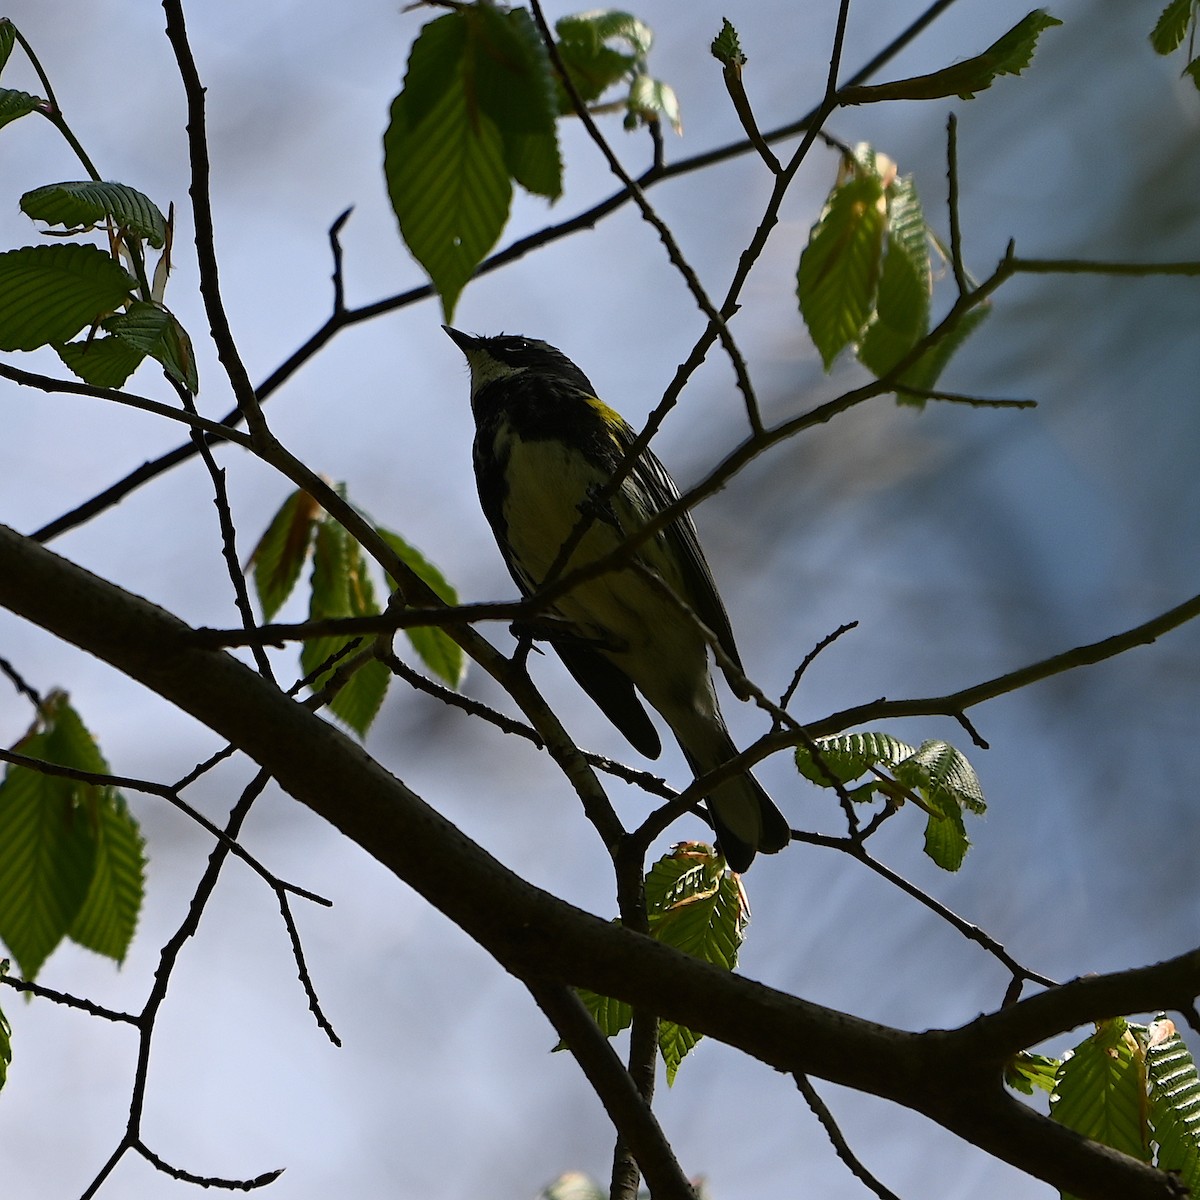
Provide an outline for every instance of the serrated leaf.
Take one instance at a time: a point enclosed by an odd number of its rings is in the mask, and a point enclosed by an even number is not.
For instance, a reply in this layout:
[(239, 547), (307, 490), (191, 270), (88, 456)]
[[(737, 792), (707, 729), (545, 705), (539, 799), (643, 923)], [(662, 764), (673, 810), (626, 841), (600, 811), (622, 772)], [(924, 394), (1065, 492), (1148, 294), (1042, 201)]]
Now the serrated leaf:
[(450, 321), (458, 298), (477, 267), (497, 241), (509, 214), (511, 190), (503, 137), (492, 118), (478, 109), (465, 79), (467, 22), (464, 13), (453, 12), (426, 25), (412, 47), (404, 87), (393, 103), (390, 123), (384, 137), (384, 168), (391, 200), (406, 246), (429, 275), (440, 296), (446, 321)]
[(888, 222), (887, 245), (873, 316), (859, 347), (858, 355), (861, 362), (879, 378), (893, 368), (927, 333), (932, 286), (927, 227), (911, 175), (897, 179), (888, 190)]
[(562, 165), (558, 147), (556, 120), (558, 108), (550, 59), (529, 11), (521, 7), (505, 11), (481, 5), (468, 10), (468, 69), (477, 106), (494, 121), (503, 139), (505, 163), (512, 178), (532, 193), (555, 200), (562, 192)]
[(297, 490), (286, 499), (272, 519), (250, 557), (256, 591), (265, 620), (271, 621), (293, 590), (310, 550), (321, 508), (306, 491)]
[(46, 102), (41, 98), (20, 90), (0, 88), (0, 127), (43, 108)]
[(1008, 74), (1018, 75), (1030, 64), (1041, 32), (1063, 23), (1042, 10), (1034, 10), (981, 54), (933, 73), (881, 84), (844, 88), (838, 94), (839, 102), (850, 105), (895, 100), (925, 100), (953, 96), (968, 99), (991, 86), (997, 76)]
[[(605, 1036), (610, 1038), (615, 1036), (632, 1024), (632, 1010), (630, 1004), (608, 997), (601, 996), (587, 989), (579, 988), (577, 992), (581, 1000)], [(564, 1049), (566, 1044), (560, 1043), (555, 1049)]]
[(673, 1086), (679, 1069), (684, 1059), (695, 1047), (703, 1036), (685, 1027), (666, 1020), (660, 1020), (658, 1028), (658, 1046), (664, 1062), (666, 1079), (668, 1086)]
[(1014, 1056), (1005, 1069), (1005, 1081), (1010, 1087), (1027, 1095), (1032, 1095), (1035, 1088), (1048, 1092), (1053, 1092), (1061, 1061), (1052, 1057), (1023, 1051)]
[(1155, 1161), (1160, 1170), (1175, 1171), (1194, 1196), (1200, 1188), (1200, 1078), (1192, 1055), (1170, 1021), (1161, 1018), (1150, 1026), (1146, 1058), (1149, 1083), (1149, 1117), (1158, 1149)]
[(801, 313), (827, 371), (843, 348), (858, 339), (871, 313), (879, 277), (886, 218), (886, 206), (882, 181), (874, 175), (859, 173), (834, 188), (802, 254), (797, 274), (797, 291)]
[[(22, 767), (10, 767), (0, 785), (0, 935), (28, 980), (34, 978), (51, 952), (68, 932), (84, 904), (95, 868), (97, 839), (95, 822), (96, 790), (92, 786)], [(27, 756), (90, 771), (106, 771), (105, 761), (79, 718), (61, 693), (55, 693), (44, 702), (39, 716), (45, 727), (23, 739), (18, 748)]]
[(1146, 1077), (1144, 1056), (1123, 1018), (1101, 1022), (1096, 1032), (1077, 1047), (1072, 1055), (1064, 1060), (1056, 1081), (1056, 1093), (1051, 1097), (1050, 1114), (1052, 1118), (1065, 1126), (1143, 1161), (1149, 1161), (1149, 1133), (1145, 1118)]
[(1187, 75), (1192, 81), (1195, 87), (1200, 91), (1200, 55), (1185, 66), (1183, 74)]
[[(329, 519), (318, 523), (314, 542), (312, 584), (309, 614), (310, 620), (375, 615), (379, 612), (366, 562), (360, 547), (340, 525)], [(330, 710), (360, 736), (364, 735), (378, 713), (390, 681), (390, 674), (380, 661), (373, 659), (362, 664), (338, 691), (329, 705)], [(353, 641), (366, 647), (370, 640), (337, 636), (312, 639), (305, 642), (301, 654), (302, 669), (309, 675)], [(315, 677), (311, 685), (316, 691), (325, 685), (337, 665)]]
[[(646, 878), (645, 887), (650, 933), (654, 938), (681, 951), (728, 970), (734, 970), (749, 918), (743, 887), (706, 845), (700, 852), (687, 843), (655, 863)], [(659, 1021), (658, 1046), (665, 1062), (668, 1085), (672, 1085), (681, 1061), (701, 1039), (701, 1035), (670, 1021)]]
[(747, 59), (741, 47), (737, 31), (727, 18), (723, 18), (721, 29), (710, 45), (710, 53), (725, 66), (739, 69), (746, 64)]
[(106, 319), (101, 324), (103, 329), (145, 355), (152, 357), (162, 365), (169, 375), (195, 395), (199, 389), (194, 354), (189, 337), (174, 315), (160, 305), (139, 300), (133, 302), (127, 310)]
[(88, 180), (64, 182), (43, 186), (25, 193), (20, 200), (20, 209), (32, 218), (54, 226), (60, 224), (70, 229), (89, 228), (111, 219), (119, 227), (145, 240), (156, 249), (162, 249), (166, 236), (166, 219), (156, 205), (142, 192), (121, 183)]
[(113, 388), (120, 388), (146, 356), (119, 337), (96, 336), (80, 341), (56, 345), (54, 349), (64, 363), (75, 375), (94, 386)]
[[(637, 65), (637, 58), (603, 45), (593, 48), (581, 42), (561, 42), (559, 46), (559, 54), (569, 77), (584, 104), (589, 104), (599, 99), (608, 89), (631, 73)], [(564, 88), (556, 81), (557, 112), (562, 116), (574, 112), (572, 100)]]
[(959, 750), (942, 741), (925, 741), (916, 752), (893, 768), (896, 779), (924, 799), (929, 810), (925, 841), (925, 853), (942, 869), (953, 872), (960, 868), (970, 845), (963, 818), (963, 809), (982, 815), (986, 806), (976, 773)]
[[(814, 739), (823, 765), (842, 785), (859, 778), (874, 766), (880, 764), (891, 767), (914, 754), (914, 748), (887, 733), (879, 732), (865, 732), (839, 735)], [(796, 765), (801, 774), (810, 781), (824, 787), (832, 786), (826, 771), (822, 770), (808, 749), (801, 746), (795, 750)]]
[(98, 774), (108, 773), (108, 765), (93, 735), (87, 729), (78, 713), (63, 692), (52, 692), (41, 705), (41, 713), (45, 721), (45, 754), (40, 756), (51, 762)]
[(674, 89), (664, 82), (644, 74), (639, 74), (632, 81), (626, 104), (627, 108), (626, 128), (639, 124), (666, 120), (677, 134), (682, 135), (683, 130), (680, 106)]
[[(991, 311), (991, 302), (985, 302), (970, 309), (941, 337), (924, 351), (911, 366), (903, 372), (898, 383), (922, 391), (932, 390), (951, 357), (981, 324)], [(898, 393), (898, 402), (923, 407), (926, 400), (922, 397)]]
[(66, 342), (86, 325), (93, 324), (114, 311), (132, 292), (137, 282), (109, 256), (93, 246), (78, 244), (28, 247), (0, 253), (0, 350), (31, 350), (47, 344)]
[(563, 17), (556, 22), (555, 30), (562, 42), (572, 42), (597, 49), (613, 39), (625, 42), (639, 59), (644, 59), (650, 52), (654, 36), (650, 27), (630, 13), (619, 10), (594, 10), (589, 12)]
[[(420, 658), (432, 672), (454, 689), (460, 687), (466, 672), (466, 659), (462, 648), (442, 629), (435, 626), (411, 627), (405, 631), (409, 641)], [(418, 550), (394, 531), (380, 527), (376, 530), (409, 568), (447, 605), (458, 604), (458, 593), (438, 568)], [(395, 581), (389, 579), (389, 587), (395, 588)]]
[(9, 18), (0, 18), (0, 72), (8, 61), (16, 41), (15, 29), (12, 22)]
[(1153, 48), (1159, 55), (1168, 55), (1177, 49), (1186, 36), (1188, 27), (1192, 20), (1195, 0), (1170, 0), (1160, 15), (1149, 37)]
[(114, 789), (103, 789), (96, 805), (96, 852), (95, 867), (86, 899), (67, 933), (74, 942), (120, 963), (124, 961), (135, 932), (143, 900), (146, 862), (144, 843), (138, 824), (129, 812), (124, 799)]
[(931, 802), (945, 800), (981, 816), (987, 809), (978, 776), (964, 755), (949, 743), (935, 739), (924, 741), (916, 752), (895, 767), (896, 777), (904, 784), (919, 791)]
[(734, 970), (748, 921), (743, 893), (736, 880), (721, 868), (719, 859), (711, 853), (697, 854), (686, 848), (681, 848), (657, 861), (646, 877), (646, 899), (651, 936), (668, 945), (727, 970)]
[(941, 869), (951, 872), (959, 870), (970, 847), (961, 808), (951, 800), (944, 796), (930, 803), (925, 833), (924, 852)]

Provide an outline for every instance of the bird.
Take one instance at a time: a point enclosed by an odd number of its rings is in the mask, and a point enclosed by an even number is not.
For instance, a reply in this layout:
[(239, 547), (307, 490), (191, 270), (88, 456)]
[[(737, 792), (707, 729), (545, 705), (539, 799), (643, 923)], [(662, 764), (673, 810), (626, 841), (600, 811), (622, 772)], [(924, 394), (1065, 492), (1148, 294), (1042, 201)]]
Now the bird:
[[(481, 506), (511, 575), (525, 598), (537, 593), (554, 567), (558, 577), (607, 555), (679, 497), (679, 490), (660, 460), (646, 447), (609, 499), (603, 492), (637, 436), (623, 418), (600, 399), (585, 373), (561, 351), (543, 341), (517, 335), (475, 336), (446, 325), (442, 327), (465, 356), (470, 372), (470, 401), (475, 424), (473, 463)], [(639, 753), (657, 759), (662, 743), (642, 700), (664, 718), (697, 779), (737, 755), (721, 711), (709, 665), (709, 645), (698, 618), (739, 671), (743, 669), (730, 623), (690, 517), (686, 511), (636, 548), (631, 563), (585, 581), (551, 601), (541, 638), (551, 644), (573, 678)], [(753, 775), (746, 770), (711, 787), (705, 799), (720, 851), (731, 870), (746, 872), (757, 854), (779, 852), (790, 841), (789, 823)], [(585, 512), (591, 520), (565, 564), (555, 562)]]

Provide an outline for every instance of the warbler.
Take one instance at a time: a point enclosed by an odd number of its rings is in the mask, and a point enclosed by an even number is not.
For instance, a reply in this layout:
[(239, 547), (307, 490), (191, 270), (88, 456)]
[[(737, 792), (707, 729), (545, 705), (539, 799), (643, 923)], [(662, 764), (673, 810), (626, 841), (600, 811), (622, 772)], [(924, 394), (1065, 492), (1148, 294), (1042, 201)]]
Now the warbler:
[[(481, 505), (507, 565), (523, 596), (536, 594), (585, 512), (592, 520), (557, 576), (609, 554), (680, 495), (675, 483), (654, 453), (644, 449), (612, 497), (600, 503), (603, 491), (636, 438), (633, 429), (597, 396), (588, 376), (559, 350), (544, 342), (519, 336), (480, 337), (442, 326), (468, 359), (475, 432), (473, 459)], [(638, 693), (664, 718), (697, 778), (730, 760), (737, 752), (724, 722), (709, 667), (709, 646), (696, 618), (708, 628), (731, 661), (742, 669), (732, 630), (690, 517), (684, 513), (636, 549), (631, 563), (584, 582), (554, 600), (548, 611), (553, 629), (544, 634), (577, 682), (639, 753), (654, 759), (662, 744)], [(777, 852), (790, 840), (787, 821), (752, 774), (744, 772), (714, 786), (705, 798), (720, 849), (731, 869), (745, 872), (758, 852)]]

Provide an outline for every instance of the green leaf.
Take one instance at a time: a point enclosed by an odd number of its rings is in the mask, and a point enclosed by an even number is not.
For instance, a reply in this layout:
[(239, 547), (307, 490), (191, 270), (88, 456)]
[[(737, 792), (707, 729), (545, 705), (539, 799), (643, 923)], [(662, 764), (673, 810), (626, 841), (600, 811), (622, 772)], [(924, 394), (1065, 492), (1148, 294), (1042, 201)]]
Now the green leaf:
[(250, 558), (257, 595), (266, 621), (271, 621), (293, 590), (310, 550), (321, 510), (316, 501), (305, 491), (297, 490), (288, 497), (272, 519)]
[(683, 1059), (694, 1049), (703, 1036), (685, 1027), (664, 1019), (659, 1021), (658, 1032), (658, 1046), (664, 1062), (667, 1085), (672, 1087)]
[(748, 61), (742, 50), (739, 37), (736, 30), (727, 18), (723, 18), (720, 32), (713, 40), (710, 46), (710, 52), (724, 66), (739, 69)]
[[(650, 934), (661, 942), (732, 972), (750, 917), (743, 887), (707, 846), (702, 853), (683, 846), (656, 862), (647, 876), (645, 885)], [(669, 1021), (659, 1021), (658, 1044), (665, 1063), (668, 1085), (672, 1085), (682, 1060), (700, 1040), (701, 1035)]]
[(957, 749), (942, 741), (932, 740), (926, 742), (910, 757), (895, 765), (894, 772), (897, 781), (921, 795), (929, 809), (924, 851), (941, 869), (953, 871), (959, 870), (970, 845), (963, 818), (964, 808), (981, 815), (987, 808), (977, 776), (967, 760)]
[[(743, 885), (725, 867), (709, 845), (688, 842), (656, 862), (644, 881), (650, 932), (658, 941), (728, 970), (734, 969), (750, 917)], [(658, 1045), (665, 1062), (668, 1084), (672, 1084), (681, 1062), (702, 1036), (669, 1021), (658, 1021)], [(604, 1034), (612, 1038), (633, 1022), (630, 1005), (578, 988), (578, 994)]]
[(43, 99), (20, 90), (0, 88), (0, 127), (29, 114), (43, 109), (46, 103)]
[(6, 65), (16, 42), (15, 28), (10, 18), (0, 18), (0, 71)]
[(1177, 49), (1186, 36), (1188, 27), (1192, 20), (1195, 0), (1170, 0), (1160, 15), (1153, 30), (1149, 36), (1153, 48), (1159, 55), (1168, 55)]
[(832, 786), (828, 773), (833, 773), (839, 783), (845, 784), (862, 776), (875, 765), (882, 764), (890, 768), (912, 755), (914, 751), (912, 747), (889, 734), (881, 732), (866, 732), (839, 735), (815, 739), (824, 771), (806, 747), (796, 747), (795, 758), (798, 770), (807, 779), (823, 787)]
[(1063, 23), (1042, 10), (1034, 10), (981, 54), (934, 73), (881, 84), (843, 88), (838, 94), (839, 102), (850, 105), (893, 100), (924, 100), (952, 96), (968, 99), (991, 86), (997, 76), (1008, 74), (1018, 75), (1030, 64), (1040, 35), (1049, 28)]
[(652, 123), (665, 119), (677, 134), (682, 134), (683, 128), (679, 103), (674, 89), (664, 82), (640, 73), (632, 81), (626, 104), (627, 108), (626, 128), (632, 128), (640, 123)]
[(647, 876), (645, 884), (650, 933), (657, 940), (727, 970), (734, 970), (749, 918), (744, 893), (732, 875), (724, 871), (716, 855), (680, 848), (656, 862)]
[[(912, 365), (902, 373), (897, 385), (928, 391), (934, 388), (939, 377), (953, 355), (991, 312), (991, 302), (984, 302), (970, 309), (930, 346), (925, 349)], [(925, 403), (924, 397), (907, 395), (900, 392), (897, 396), (901, 403), (923, 407)]]
[(964, 755), (950, 744), (940, 740), (933, 739), (923, 742), (916, 752), (895, 766), (896, 777), (907, 786), (916, 789), (931, 802), (939, 801), (944, 798), (956, 807), (964, 808), (980, 816), (986, 811), (986, 804), (977, 775)]
[(1161, 1170), (1178, 1172), (1182, 1181), (1193, 1195), (1200, 1193), (1200, 1080), (1194, 1059), (1171, 1021), (1161, 1017), (1150, 1025), (1146, 1056), (1147, 1070), (1150, 1087), (1149, 1117), (1158, 1149), (1156, 1164)]
[(873, 316), (857, 350), (860, 361), (879, 378), (893, 368), (928, 332), (932, 278), (926, 221), (911, 175), (896, 180), (887, 190), (888, 204), (887, 246)]
[(550, 59), (529, 11), (520, 7), (505, 12), (486, 5), (468, 10), (469, 76), (479, 108), (494, 121), (503, 139), (505, 163), (511, 176), (529, 192), (556, 199), (562, 192), (562, 164), (558, 147), (556, 120), (558, 107)]
[(959, 870), (970, 847), (961, 808), (950, 799), (944, 796), (931, 803), (926, 825), (924, 852), (941, 869), (951, 872)]
[(1200, 55), (1188, 63), (1184, 70), (1184, 74), (1190, 77), (1195, 87), (1200, 91)]
[[(95, 787), (22, 767), (9, 767), (0, 788), (0, 935), (28, 980), (35, 978), (45, 960), (69, 930), (83, 906), (95, 869), (97, 849)], [(24, 738), (17, 748), (27, 756), (89, 771), (106, 771), (106, 765), (93, 739), (61, 693), (54, 693), (43, 702), (40, 719), (44, 727)]]
[(120, 388), (145, 358), (144, 354), (119, 337), (93, 337), (80, 341), (56, 345), (54, 349), (64, 363), (75, 375), (94, 386)]
[[(365, 560), (360, 547), (340, 525), (328, 519), (318, 523), (315, 536), (309, 618), (314, 619), (376, 615), (379, 611)], [(329, 709), (360, 736), (364, 735), (378, 713), (390, 681), (390, 675), (386, 667), (375, 658), (358, 667), (330, 702)], [(358, 644), (352, 654), (369, 644), (371, 638), (352, 638), (336, 636), (311, 639), (305, 642), (301, 655), (302, 669), (309, 675), (353, 642)], [(343, 655), (336, 664), (321, 672), (312, 682), (313, 690), (320, 690), (347, 657)]]
[(31, 350), (47, 344), (65, 342), (85, 326), (96, 322), (115, 310), (133, 290), (137, 282), (109, 256), (93, 246), (77, 244), (28, 247), (0, 253), (0, 350)]
[(886, 220), (886, 206), (882, 181), (874, 175), (857, 173), (834, 188), (802, 254), (797, 275), (797, 291), (801, 313), (827, 371), (843, 348), (857, 340), (871, 313), (879, 277)]
[[(607, 997), (601, 996), (587, 989), (576, 989), (580, 998), (604, 1035), (610, 1038), (615, 1036), (632, 1024), (632, 1009), (627, 1003)], [(559, 1050), (567, 1048), (565, 1043), (560, 1042), (554, 1049)]]
[[(432, 672), (454, 689), (460, 687), (466, 672), (466, 659), (462, 648), (442, 629), (435, 626), (409, 628), (405, 631), (409, 641), (420, 658)], [(397, 533), (381, 527), (376, 530), (401, 559), (447, 605), (458, 604), (458, 593), (435, 565)], [(395, 581), (389, 579), (389, 587), (395, 589)]]
[(429, 275), (440, 296), (446, 321), (450, 321), (459, 296), (481, 261), (497, 241), (510, 211), (511, 189), (503, 136), (490, 116), (480, 110), (466, 80), (466, 16), (455, 11), (426, 25), (412, 47), (404, 87), (393, 103), (390, 124), (384, 136), (384, 163), (390, 198), (407, 247)]
[(1033, 1095), (1035, 1088), (1049, 1092), (1053, 1092), (1058, 1072), (1061, 1066), (1060, 1060), (1047, 1056), (1023, 1051), (1014, 1056), (1005, 1069), (1005, 1081), (1010, 1087), (1027, 1095)]
[(1101, 1022), (1096, 1032), (1082, 1043), (1064, 1060), (1056, 1082), (1056, 1092), (1051, 1097), (1050, 1116), (1065, 1126), (1143, 1161), (1149, 1161), (1149, 1132), (1146, 1122), (1146, 1084), (1144, 1055), (1123, 1017)]
[(650, 27), (630, 13), (619, 10), (594, 10), (589, 12), (563, 17), (556, 22), (555, 30), (562, 42), (585, 46), (594, 51), (615, 40), (626, 43), (636, 58), (641, 61), (650, 53), (654, 36)]
[[(612, 86), (633, 72), (637, 64), (637, 58), (603, 45), (593, 48), (582, 42), (563, 41), (558, 47), (565, 69), (584, 104), (589, 104), (597, 100)], [(562, 115), (573, 113), (573, 103), (566, 91), (556, 79), (557, 112)]]
[(121, 183), (85, 180), (46, 185), (25, 193), (20, 200), (20, 209), (32, 218), (53, 225), (61, 224), (72, 231), (94, 227), (110, 219), (119, 227), (161, 249), (165, 243), (167, 226), (165, 217), (155, 204), (140, 191)]
[(112, 788), (101, 791), (96, 807), (96, 851), (95, 868), (86, 899), (67, 933), (76, 943), (121, 963), (125, 959), (135, 931), (144, 896), (146, 858), (140, 829), (121, 795)]
[(127, 310), (104, 320), (101, 324), (104, 329), (144, 355), (148, 355), (158, 361), (169, 375), (195, 395), (199, 391), (194, 355), (189, 337), (176, 318), (169, 311), (157, 304), (139, 300), (133, 302)]

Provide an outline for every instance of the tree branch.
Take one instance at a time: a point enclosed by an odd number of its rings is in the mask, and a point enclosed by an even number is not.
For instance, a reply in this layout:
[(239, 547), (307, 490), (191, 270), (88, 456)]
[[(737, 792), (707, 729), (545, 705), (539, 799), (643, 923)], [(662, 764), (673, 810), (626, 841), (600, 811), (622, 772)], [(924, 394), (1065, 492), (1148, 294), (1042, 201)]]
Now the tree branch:
[(1005, 1094), (1002, 1083), (1003, 1061), (1029, 1037), (1041, 1038), (1099, 1017), (1188, 1003), (1200, 988), (1200, 952), (1154, 967), (1086, 980), (1013, 1005), (956, 1030), (912, 1034), (829, 1009), (726, 972), (578, 909), (516, 876), (394, 778), (345, 735), (224, 652), (200, 649), (188, 625), (0, 525), (0, 605), (117, 667), (235, 744), (272, 774), (286, 791), (339, 829), (464, 930), (513, 974), (589, 987), (718, 1039), (778, 1070), (803, 1073), (880, 1096), (919, 1111), (988, 1152), (1085, 1200), (1171, 1200), (1184, 1194), (1173, 1178), (1059, 1126)]

